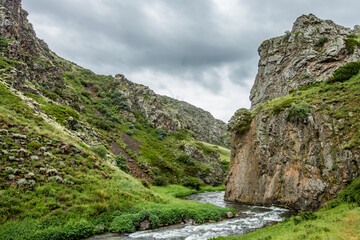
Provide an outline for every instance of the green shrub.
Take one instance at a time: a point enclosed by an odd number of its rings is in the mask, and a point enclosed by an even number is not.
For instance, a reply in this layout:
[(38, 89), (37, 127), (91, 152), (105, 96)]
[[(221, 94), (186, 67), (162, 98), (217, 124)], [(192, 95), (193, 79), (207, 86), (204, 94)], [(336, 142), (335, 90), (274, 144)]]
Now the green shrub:
[(165, 177), (161, 176), (156, 176), (153, 180), (152, 184), (156, 186), (164, 186), (168, 185), (168, 182)]
[(157, 136), (157, 138), (160, 140), (166, 139), (168, 136), (167, 132), (163, 129), (158, 129), (156, 130)]
[(129, 167), (128, 169), (127, 161), (126, 157), (122, 155), (119, 155), (115, 157), (115, 161), (116, 161), (118, 167), (125, 172), (129, 172)]
[(290, 108), (288, 118), (291, 121), (299, 123), (299, 122), (304, 121), (308, 116), (309, 111), (310, 113), (309, 104), (305, 102), (302, 102), (298, 104), (293, 104)]
[(350, 62), (340, 67), (334, 72), (332, 77), (330, 79), (331, 82), (342, 82), (348, 80), (355, 75), (360, 71), (360, 62)]
[(42, 145), (42, 144), (34, 140), (32, 141), (31, 142), (27, 144), (27, 147), (28, 149), (34, 151), (32, 150), (36, 150), (39, 149)]
[(193, 177), (188, 177), (184, 179), (182, 183), (183, 186), (198, 190), (200, 190), (201, 186), (202, 186), (202, 182), (198, 179)]
[(360, 45), (359, 36), (355, 35), (349, 35), (347, 39), (345, 39), (345, 41), (346, 49), (349, 54), (353, 54), (355, 50), (355, 46), (356, 46), (360, 47)]
[(195, 165), (194, 159), (189, 156), (190, 155), (183, 154), (176, 158), (176, 160), (180, 162), (186, 164), (184, 165), (193, 166)]
[(0, 36), (0, 50), (6, 49), (8, 45), (8, 43), (7, 39), (6, 39), (2, 36)]
[(92, 147), (91, 146), (91, 150), (103, 159), (106, 160), (107, 158), (107, 154), (108, 152), (105, 146), (101, 145), (96, 146)]
[(325, 43), (329, 41), (329, 38), (327, 36), (324, 36), (320, 37), (314, 45), (315, 48), (321, 48), (323, 47)]
[(251, 113), (248, 109), (244, 108), (240, 108), (242, 109), (237, 110), (235, 114), (231, 118), (229, 121), (227, 128), (228, 128), (228, 131), (235, 132), (243, 132), (251, 128), (250, 127), (250, 126), (252, 118)]
[(136, 134), (136, 130), (134, 129), (133, 129), (126, 131), (126, 134), (130, 136), (131, 136)]
[(151, 188), (151, 184), (146, 180), (144, 179), (140, 179), (140, 183), (145, 187), (149, 189)]

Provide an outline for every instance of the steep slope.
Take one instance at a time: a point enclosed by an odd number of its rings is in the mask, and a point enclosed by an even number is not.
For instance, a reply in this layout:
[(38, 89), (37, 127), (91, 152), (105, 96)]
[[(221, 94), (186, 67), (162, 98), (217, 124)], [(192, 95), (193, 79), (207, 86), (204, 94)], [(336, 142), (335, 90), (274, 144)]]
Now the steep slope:
[(226, 199), (256, 204), (274, 204), (283, 205), (302, 210), (315, 209), (330, 200), (354, 178), (359, 175), (360, 162), (359, 155), (359, 95), (360, 86), (359, 63), (345, 64), (347, 61), (360, 61), (358, 27), (352, 30), (341, 27), (330, 21), (320, 20), (311, 14), (297, 19), (291, 32), (284, 36), (265, 41), (259, 48), (260, 57), (259, 70), (251, 95), (252, 111), (240, 109), (228, 124), (232, 132), (232, 152), (229, 176), (226, 187)]
[[(182, 122), (172, 113), (178, 109), (168, 111), (161, 98), (146, 87), (132, 83), (119, 74), (115, 77), (98, 75), (61, 58), (51, 51), (45, 43), (37, 38), (31, 25), (26, 18), (27, 14), (21, 7), (21, 0), (0, 0), (0, 184), (0, 239), (77, 239), (109, 230), (120, 232), (132, 232), (140, 228), (140, 223), (146, 221), (151, 228), (192, 218), (198, 222), (217, 220), (229, 210), (213, 206), (187, 202), (151, 189), (149, 182), (155, 185), (165, 185), (169, 183), (177, 183), (196, 188), (205, 184), (218, 185), (223, 182), (223, 169), (227, 166), (221, 162), (220, 156), (224, 151), (216, 146), (198, 141), (209, 139), (182, 127)], [(177, 191), (193, 192), (197, 191), (180, 186), (169, 186)]]
[[(108, 159), (115, 165), (120, 165), (134, 176), (152, 181), (156, 176), (158, 185), (168, 182), (175, 183), (186, 181), (187, 177), (196, 177), (202, 182), (213, 185), (221, 184), (223, 180), (223, 171), (219, 151), (213, 146), (204, 148), (199, 141), (226, 145), (226, 134), (225, 123), (215, 119), (208, 113), (191, 105), (172, 99), (157, 95), (147, 87), (139, 84), (132, 83), (119, 73), (115, 77), (97, 75), (57, 56), (51, 51), (45, 43), (37, 38), (31, 24), (26, 20), (27, 13), (21, 7), (21, 1), (8, 1), (2, 0), (0, 12), (1, 36), (0, 79), (6, 89), (10, 89), (19, 96), (29, 106), (35, 114), (45, 119), (48, 124), (55, 125), (60, 129), (95, 151), (102, 149), (112, 153)], [(183, 150), (190, 147), (198, 150), (200, 154), (190, 155)], [(210, 130), (209, 123), (216, 127)], [(200, 117), (192, 118), (192, 113)]]

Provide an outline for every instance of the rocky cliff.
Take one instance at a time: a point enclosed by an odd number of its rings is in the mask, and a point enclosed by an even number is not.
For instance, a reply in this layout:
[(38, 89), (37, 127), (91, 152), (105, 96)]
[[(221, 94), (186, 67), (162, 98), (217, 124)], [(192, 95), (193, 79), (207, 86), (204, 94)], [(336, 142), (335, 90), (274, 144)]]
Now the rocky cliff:
[[(360, 163), (359, 152), (359, 141), (360, 131), (358, 123), (360, 116), (358, 105), (360, 101), (359, 95), (360, 77), (356, 72), (345, 80), (337, 81), (332, 77), (335, 70), (342, 71), (348, 67), (341, 67), (346, 63), (360, 60), (358, 26), (353, 30), (336, 25), (331, 21), (319, 19), (313, 15), (300, 16), (294, 24), (292, 31), (283, 36), (265, 41), (259, 48), (259, 71), (251, 92), (252, 110), (240, 109), (228, 123), (232, 134), (231, 140), (232, 150), (229, 176), (226, 186), (226, 199), (254, 204), (281, 205), (301, 210), (315, 209), (331, 199), (355, 177), (359, 175)], [(349, 45), (352, 40), (355, 44)]]
[(291, 31), (285, 32), (285, 36), (281, 36), (264, 41), (258, 49), (260, 60), (258, 66), (258, 73), (251, 91), (250, 97), (252, 109), (259, 104), (270, 99), (288, 94), (290, 90), (295, 89), (308, 84), (327, 79), (338, 67), (343, 65), (347, 62), (356, 61), (359, 57), (359, 49), (356, 47), (354, 54), (347, 54), (346, 43), (347, 37), (351, 34), (360, 34), (360, 26), (357, 25), (353, 30), (336, 24), (329, 20), (322, 20), (311, 14), (299, 17), (295, 22)]

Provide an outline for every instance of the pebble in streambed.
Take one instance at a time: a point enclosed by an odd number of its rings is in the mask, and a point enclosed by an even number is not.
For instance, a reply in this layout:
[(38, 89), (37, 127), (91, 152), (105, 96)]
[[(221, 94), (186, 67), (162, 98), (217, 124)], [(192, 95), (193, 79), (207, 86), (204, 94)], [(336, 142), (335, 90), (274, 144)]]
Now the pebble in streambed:
[(292, 213), (286, 209), (275, 207), (268, 207), (250, 206), (238, 203), (228, 202), (224, 200), (224, 192), (206, 192), (196, 194), (186, 197), (186, 199), (205, 203), (209, 203), (223, 207), (231, 207), (241, 213), (241, 217), (234, 218), (214, 223), (207, 223), (199, 225), (195, 225), (181, 224), (169, 226), (151, 230), (135, 232), (135, 233), (127, 235), (111, 234), (106, 234), (93, 237), (89, 240), (154, 240), (158, 239), (175, 240), (205, 240), (212, 237), (238, 235), (244, 234), (265, 226), (274, 222), (278, 222), (291, 215)]

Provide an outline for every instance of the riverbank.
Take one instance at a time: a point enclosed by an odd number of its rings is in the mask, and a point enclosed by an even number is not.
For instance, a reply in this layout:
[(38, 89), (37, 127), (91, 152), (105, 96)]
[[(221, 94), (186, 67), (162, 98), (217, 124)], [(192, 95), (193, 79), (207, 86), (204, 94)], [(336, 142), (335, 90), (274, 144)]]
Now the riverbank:
[(243, 234), (253, 231), (258, 228), (261, 228), (267, 225), (272, 224), (292, 215), (292, 212), (286, 209), (275, 207), (252, 206), (239, 203), (224, 201), (224, 191), (217, 191), (215, 192), (210, 192), (196, 193), (186, 197), (185, 199), (202, 203), (209, 203), (221, 207), (234, 208), (238, 215), (231, 219), (225, 218), (220, 221), (211, 221), (201, 224), (194, 223), (191, 219), (182, 223), (144, 231), (140, 231), (130, 234), (122, 234), (122, 235), (110, 233), (96, 236), (89, 239), (90, 240), (206, 240), (212, 237), (232, 235)]
[(276, 225), (267, 227), (245, 235), (225, 237), (219, 237), (215, 240), (224, 240), (263, 239), (271, 240), (310, 239), (342, 239), (346, 240), (353, 239), (355, 240), (360, 239), (360, 179), (356, 178), (343, 192), (340, 193), (338, 198), (328, 203), (326, 207), (316, 212), (303, 212), (296, 216), (287, 219)]
[[(223, 189), (223, 186), (215, 188), (211, 187), (204, 187), (199, 190), (190, 189), (183, 186), (170, 185), (162, 187), (154, 187), (147, 189), (134, 179), (127, 179), (122, 175), (113, 175), (113, 179), (108, 179), (108, 184), (104, 185), (102, 190), (94, 191), (93, 194), (99, 194), (103, 204), (98, 203), (98, 207), (103, 209), (96, 214), (90, 213), (93, 207), (87, 200), (88, 207), (73, 209), (67, 212), (60, 209), (56, 209), (44, 216), (36, 218), (32, 217), (7, 221), (4, 225), (0, 226), (0, 233), (1, 239), (7, 240), (28, 239), (34, 240), (39, 239), (77, 239), (87, 237), (109, 231), (120, 233), (130, 233), (135, 231), (140, 228), (140, 224), (145, 220), (149, 221), (151, 228), (184, 221), (192, 218), (196, 223), (203, 223), (207, 221), (217, 221), (221, 218), (226, 216), (229, 211), (235, 213), (233, 209), (217, 207), (211, 204), (205, 204), (179, 199), (174, 196), (186, 196), (196, 192)], [(48, 188), (49, 194), (57, 195), (62, 193), (61, 185), (53, 183)], [(115, 185), (111, 184), (114, 178), (118, 179), (123, 177), (123, 181), (119, 182)], [(33, 198), (37, 198), (36, 192), (43, 192), (45, 189), (35, 189)], [(109, 192), (117, 192), (117, 200), (110, 195)], [(125, 185), (130, 190), (126, 192), (121, 192)], [(117, 207), (105, 207), (110, 203)], [(18, 192), (13, 194), (26, 194)], [(40, 202), (41, 198), (36, 200)], [(71, 198), (70, 192), (68, 195)], [(118, 191), (115, 190), (116, 186)]]

